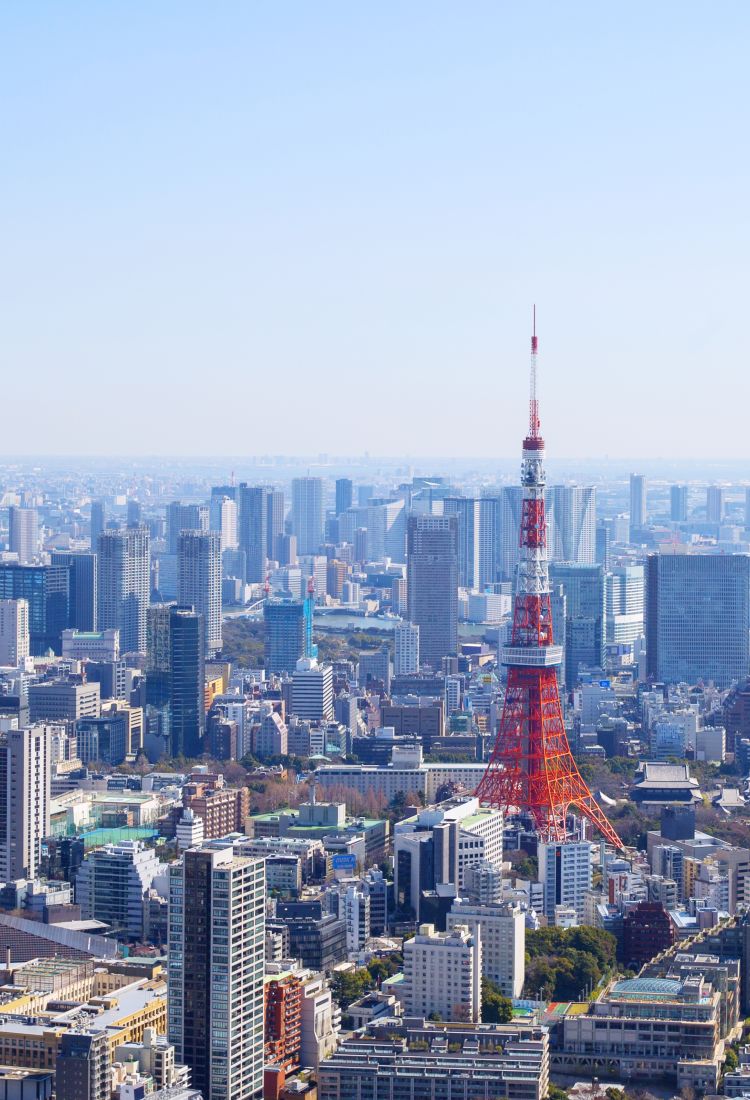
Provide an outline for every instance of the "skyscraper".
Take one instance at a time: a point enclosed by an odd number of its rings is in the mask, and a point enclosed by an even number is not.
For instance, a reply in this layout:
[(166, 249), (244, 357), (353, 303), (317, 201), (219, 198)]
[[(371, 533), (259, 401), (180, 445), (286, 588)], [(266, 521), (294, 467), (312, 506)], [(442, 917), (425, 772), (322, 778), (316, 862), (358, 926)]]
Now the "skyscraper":
[(374, 498), (367, 509), (367, 558), (372, 561), (381, 561), (386, 557), (396, 562), (403, 563), (405, 559), (406, 529), (404, 500), (382, 500)]
[(35, 566), (0, 562), (0, 599), (27, 599), (29, 606), (29, 628), (31, 656), (44, 656), (50, 651), (60, 655), (62, 644), (62, 631), (67, 628), (69, 620), (69, 576), (67, 568), (59, 566)]
[(284, 672), (293, 673), (299, 659), (314, 655), (307, 650), (312, 638), (312, 607), (310, 601), (299, 599), (274, 599), (266, 600), (264, 607), (264, 663), (267, 674)]
[(263, 860), (235, 856), (231, 847), (218, 849), (207, 847), (186, 850), (181, 860), (169, 867), (168, 1036), (178, 1060), (191, 1066), (191, 1083), (208, 1100), (258, 1100), (262, 1093), (264, 1052), (263, 999), (265, 937), (265, 876)]
[(336, 480), (335, 489), (335, 512), (338, 517), (340, 515), (353, 505), (353, 484), (351, 479), (345, 478), (340, 478)]
[(208, 531), (209, 527), (209, 507), (204, 504), (184, 504), (179, 501), (174, 501), (167, 504), (166, 515), (166, 529), (167, 551), (171, 554), (177, 554), (180, 534), (184, 530)]
[(98, 551), (98, 629), (119, 628), (121, 653), (146, 652), (146, 620), (150, 594), (150, 541), (148, 527), (141, 527), (104, 532), (99, 536)]
[(647, 668), (649, 676), (668, 683), (714, 681), (719, 687), (727, 687), (733, 680), (742, 681), (747, 677), (750, 658), (749, 636), (750, 626), (750, 557), (744, 554), (655, 554), (648, 557), (646, 575), (646, 609)]
[(292, 520), (294, 532), (297, 537), (298, 554), (317, 554), (323, 541), (324, 527), (323, 494), (323, 482), (321, 477), (300, 477), (292, 480)]
[(127, 500), (126, 515), (126, 523), (128, 527), (136, 527), (141, 525), (142, 519), (142, 509), (139, 501), (132, 499)]
[(285, 505), (284, 494), (282, 490), (268, 489), (266, 498), (267, 508), (267, 517), (266, 532), (267, 536), (266, 553), (268, 558), (278, 561), (278, 538), (284, 534)]
[(220, 532), (222, 552), (226, 550), (235, 550), (238, 546), (238, 511), (236, 502), (232, 497), (212, 495), (210, 506), (210, 529)]
[(30, 653), (29, 626), (29, 605), (26, 599), (0, 599), (0, 667), (8, 667), (15, 668), (19, 667)]
[(641, 529), (646, 526), (647, 518), (647, 487), (645, 475), (630, 474), (630, 523), (631, 529)]
[(95, 553), (84, 551), (53, 551), (51, 557), (51, 565), (67, 567), (69, 579), (69, 626), (81, 631), (90, 632), (97, 630), (98, 603), (97, 557)]
[(407, 535), (407, 592), (409, 620), (420, 628), (420, 659), (438, 668), (444, 656), (456, 654), (458, 645), (458, 522), (457, 516), (413, 515), (408, 518)]
[(579, 667), (603, 668), (604, 662), (605, 627), (605, 607), (604, 574), (601, 566), (556, 562), (549, 565), (549, 575), (552, 585), (562, 585), (566, 599), (565, 672), (566, 685), (570, 690), (578, 680)]
[(688, 513), (688, 485), (675, 485), (670, 486), (670, 517), (673, 522), (686, 522)]
[(481, 591), (488, 585), (495, 583), (498, 579), (499, 556), (500, 550), (500, 529), (499, 524), (500, 502), (496, 496), (483, 496), (480, 500), (479, 545), (479, 577), (478, 586)]
[(719, 524), (724, 520), (724, 487), (717, 485), (712, 485), (707, 487), (707, 518), (708, 522)]
[(184, 607), (192, 606), (203, 618), (205, 637), (205, 653), (209, 659), (221, 650), (222, 644), (221, 567), (221, 535), (217, 532), (204, 532), (183, 530), (178, 541), (179, 577), (179, 603)]
[(394, 669), (396, 676), (416, 675), (419, 671), (420, 658), (419, 643), (419, 627), (409, 622), (403, 622), (396, 625), (395, 634)]
[(549, 492), (549, 498), (552, 514), (552, 522), (548, 536), (552, 560), (590, 565), (596, 561), (596, 487), (571, 484), (553, 486)]
[(239, 548), (246, 554), (246, 578), (248, 583), (262, 583), (265, 579), (267, 563), (268, 488), (261, 486), (252, 486), (242, 483), (239, 487), (239, 501), (238, 534)]
[(0, 736), (0, 881), (7, 882), (21, 878), (34, 879), (39, 875), (42, 839), (50, 832), (51, 728), (43, 723), (19, 729), (10, 729)]
[(606, 639), (607, 644), (629, 644), (634, 642), (645, 633), (644, 613), (645, 585), (644, 569), (642, 565), (625, 565), (615, 567), (605, 575)]
[(146, 674), (147, 682), (146, 693), (147, 703), (160, 713), (164, 753), (168, 755), (195, 758), (202, 752), (205, 727), (204, 687), (205, 679), (204, 652), (204, 629), (202, 616), (190, 608), (166, 605), (150, 608), (148, 614), (148, 640)]
[(106, 522), (106, 510), (104, 500), (92, 500), (90, 508), (90, 544), (92, 552), (97, 550), (99, 535), (105, 530)]
[(9, 510), (9, 551), (17, 555), (19, 563), (24, 564), (33, 563), (38, 551), (38, 518), (36, 509), (11, 506)]
[(459, 497), (446, 497), (443, 506), (444, 515), (456, 515), (458, 522), (458, 577), (460, 586), (471, 589), (478, 589), (480, 585), (480, 542), (481, 504), (478, 499)]

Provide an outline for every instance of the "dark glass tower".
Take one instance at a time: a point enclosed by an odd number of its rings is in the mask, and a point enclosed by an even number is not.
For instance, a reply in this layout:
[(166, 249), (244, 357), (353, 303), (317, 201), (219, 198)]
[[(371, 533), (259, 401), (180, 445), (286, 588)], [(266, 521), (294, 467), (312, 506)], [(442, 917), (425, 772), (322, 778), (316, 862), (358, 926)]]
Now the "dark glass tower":
[(97, 554), (84, 551), (76, 552), (54, 551), (51, 556), (52, 566), (65, 566), (69, 571), (69, 626), (80, 631), (97, 631), (98, 612)]
[(204, 685), (205, 679), (204, 638), (203, 617), (191, 608), (167, 605), (149, 608), (148, 621), (147, 682), (146, 703), (162, 713), (162, 729), (168, 740), (168, 751), (171, 756), (183, 755), (192, 759), (202, 753), (205, 728)]
[(29, 607), (30, 652), (32, 656), (43, 656), (51, 650), (56, 654), (61, 654), (62, 632), (69, 624), (69, 571), (67, 567), (55, 565), (45, 566), (21, 565), (14, 563), (0, 563), (0, 599), (27, 599)]
[(238, 512), (238, 536), (239, 548), (246, 554), (246, 577), (248, 583), (261, 583), (265, 580), (268, 533), (268, 489), (260, 486), (252, 486), (242, 483), (239, 487)]
[(439, 667), (442, 657), (456, 654), (458, 643), (458, 522), (456, 515), (438, 516), (417, 514), (409, 516), (407, 532), (407, 593), (409, 621), (420, 627), (420, 658), (434, 667)]

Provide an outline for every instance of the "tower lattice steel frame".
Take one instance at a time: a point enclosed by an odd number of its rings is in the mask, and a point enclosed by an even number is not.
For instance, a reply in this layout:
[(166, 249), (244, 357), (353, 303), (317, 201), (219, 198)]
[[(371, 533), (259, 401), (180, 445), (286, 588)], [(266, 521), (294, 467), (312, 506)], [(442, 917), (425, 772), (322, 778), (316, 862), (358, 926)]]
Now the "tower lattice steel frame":
[(556, 670), (562, 659), (562, 647), (554, 644), (547, 559), (545, 504), (544, 442), (541, 434), (536, 386), (538, 342), (534, 323), (531, 341), (531, 383), (529, 433), (523, 442), (522, 477), (523, 498), (519, 542), (519, 555), (511, 643), (503, 649), (502, 662), (509, 667), (503, 713), (494, 749), (485, 773), (475, 792), (482, 802), (509, 812), (517, 808), (529, 811), (543, 841), (565, 841), (567, 811), (573, 808), (588, 819), (610, 844), (621, 850), (623, 843), (593, 797), (574, 760), (565, 731)]

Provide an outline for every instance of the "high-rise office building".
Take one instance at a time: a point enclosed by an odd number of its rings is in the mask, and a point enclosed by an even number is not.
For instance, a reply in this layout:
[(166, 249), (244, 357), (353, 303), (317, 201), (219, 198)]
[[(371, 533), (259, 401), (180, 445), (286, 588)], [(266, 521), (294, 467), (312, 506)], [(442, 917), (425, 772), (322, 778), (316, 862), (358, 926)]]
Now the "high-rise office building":
[(179, 501), (169, 502), (166, 511), (166, 532), (167, 550), (169, 554), (178, 554), (180, 532), (187, 530), (207, 531), (209, 527), (209, 507), (204, 504), (184, 504)]
[[(546, 487), (544, 491), (548, 555), (550, 561), (572, 562), (582, 564), (594, 564), (597, 560), (596, 487), (572, 484)], [(521, 521), (522, 491), (521, 486), (507, 486), (496, 497), (496, 522), (497, 572), (501, 579), (514, 581), (519, 556), (518, 533)]]
[(414, 675), (419, 672), (420, 656), (419, 637), (420, 633), (418, 625), (408, 622), (403, 622), (396, 625), (395, 634), (394, 668), (396, 676)]
[(610, 555), (611, 529), (610, 524), (598, 523), (596, 529), (595, 536), (596, 542), (595, 559), (596, 563), (602, 566), (605, 572), (609, 569)]
[(242, 483), (239, 487), (239, 501), (238, 534), (239, 548), (246, 554), (246, 578), (248, 583), (262, 583), (265, 579), (267, 563), (268, 488), (261, 486), (252, 486)]
[(24, 564), (32, 563), (38, 554), (38, 517), (36, 509), (11, 506), (9, 510), (9, 551), (17, 555), (19, 563)]
[(298, 662), (292, 677), (292, 711), (299, 719), (314, 721), (327, 721), (333, 717), (333, 671), (331, 665), (320, 665), (316, 658), (303, 658)]
[(266, 531), (266, 554), (269, 559), (278, 560), (278, 540), (284, 533), (285, 507), (284, 493), (280, 490), (268, 489), (266, 499), (267, 514)]
[(566, 601), (565, 660), (565, 681), (568, 689), (572, 689), (578, 679), (579, 667), (602, 668), (604, 664), (605, 620), (605, 605), (604, 574), (601, 566), (559, 562), (554, 562), (548, 567), (551, 585), (562, 585)]
[(135, 499), (128, 499), (126, 509), (126, 525), (129, 527), (136, 527), (141, 525), (142, 521), (142, 509), (141, 504)]
[(353, 484), (351, 479), (345, 478), (338, 478), (335, 484), (335, 514), (339, 516), (348, 509), (352, 507), (353, 499)]
[(210, 529), (220, 533), (222, 552), (226, 550), (236, 550), (238, 546), (238, 511), (237, 504), (234, 498), (227, 496), (212, 495), (210, 505)]
[(550, 502), (552, 520), (548, 532), (548, 541), (552, 560), (582, 564), (594, 564), (596, 559), (596, 490), (594, 486), (570, 485), (554, 485), (546, 494)]
[(550, 841), (538, 845), (539, 881), (544, 885), (544, 911), (549, 923), (554, 925), (556, 905), (575, 909), (579, 921), (583, 920), (586, 895), (592, 888), (592, 850), (590, 841), (580, 840), (576, 841)]
[(686, 522), (688, 515), (688, 486), (676, 484), (670, 487), (670, 519), (674, 522)]
[(497, 581), (498, 577), (499, 556), (501, 540), (500, 535), (500, 502), (496, 496), (483, 496), (480, 500), (479, 541), (479, 575), (478, 586), (481, 591), (488, 585), (493, 584)]
[(312, 609), (310, 601), (299, 599), (273, 599), (266, 600), (264, 607), (264, 663), (267, 674), (284, 672), (293, 673), (299, 660), (313, 655), (309, 650), (312, 639)]
[(53, 551), (51, 557), (52, 566), (65, 566), (69, 573), (69, 625), (78, 631), (92, 632), (97, 630), (98, 610), (98, 594), (97, 557), (95, 553), (84, 551)]
[(386, 558), (401, 563), (405, 561), (406, 525), (406, 514), (403, 500), (382, 500), (375, 497), (367, 509), (367, 558), (372, 561), (381, 561)]
[(293, 530), (297, 537), (298, 554), (317, 554), (323, 541), (324, 529), (323, 482), (321, 477), (300, 477), (292, 480), (292, 518)]
[(29, 626), (31, 656), (43, 656), (50, 652), (61, 654), (62, 632), (69, 624), (69, 573), (67, 568), (55, 565), (47, 566), (24, 565), (0, 562), (0, 599), (27, 599), (29, 606)]
[(146, 623), (150, 594), (150, 540), (148, 527), (141, 527), (102, 532), (98, 545), (98, 629), (118, 628), (120, 632), (120, 645), (122, 653), (146, 651)]
[(657, 554), (648, 556), (646, 572), (646, 633), (648, 674), (658, 680), (670, 683), (712, 681), (722, 688), (747, 677), (750, 657), (750, 557), (744, 554)]
[(645, 577), (643, 565), (625, 565), (616, 567), (605, 575), (606, 633), (606, 644), (632, 644), (645, 633), (644, 609), (645, 603)]
[(407, 531), (407, 592), (409, 620), (418, 626), (420, 631), (420, 659), (438, 668), (443, 657), (457, 653), (458, 639), (458, 521), (456, 516), (418, 515), (409, 516)]
[(42, 840), (50, 830), (51, 735), (51, 727), (39, 724), (19, 729), (9, 729), (0, 736), (0, 881), (7, 882), (22, 878), (32, 879), (39, 876)]
[(746, 528), (750, 528), (750, 486), (745, 491), (745, 524)]
[(148, 616), (147, 675), (146, 701), (162, 715), (162, 732), (164, 754), (172, 756), (198, 757), (203, 750), (205, 722), (204, 686), (205, 680), (203, 617), (191, 608), (168, 605), (149, 608)]
[(0, 667), (18, 668), (30, 654), (29, 621), (29, 605), (27, 599), (0, 599)]
[(638, 474), (630, 474), (630, 528), (639, 530), (646, 526), (647, 518), (647, 485), (645, 476)]
[(95, 552), (98, 545), (98, 539), (101, 533), (105, 530), (106, 524), (106, 508), (104, 500), (92, 500), (90, 508), (90, 542), (91, 550)]
[(724, 518), (724, 487), (717, 485), (710, 485), (707, 489), (707, 522), (720, 524)]
[(481, 504), (479, 499), (459, 497), (446, 497), (443, 503), (443, 515), (456, 515), (458, 523), (458, 577), (460, 586), (471, 589), (478, 589), (480, 585), (480, 546)]
[(263, 860), (235, 856), (232, 849), (205, 847), (186, 850), (181, 860), (169, 867), (168, 1036), (178, 1060), (191, 1066), (191, 1083), (208, 1100), (257, 1100), (262, 1095), (264, 1051), (265, 872)]
[(203, 618), (205, 637), (205, 653), (209, 659), (222, 649), (221, 563), (221, 537), (218, 532), (185, 531), (181, 532), (178, 542), (179, 580), (179, 604), (184, 607), (192, 606)]

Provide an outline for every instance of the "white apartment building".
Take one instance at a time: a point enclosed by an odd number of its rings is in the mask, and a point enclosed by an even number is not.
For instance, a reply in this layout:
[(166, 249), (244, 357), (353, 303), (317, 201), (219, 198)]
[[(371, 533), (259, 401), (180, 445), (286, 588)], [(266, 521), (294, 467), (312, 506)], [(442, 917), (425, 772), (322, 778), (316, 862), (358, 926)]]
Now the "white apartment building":
[(30, 649), (29, 622), (29, 605), (27, 599), (0, 599), (0, 667), (18, 668), (29, 655)]
[(50, 833), (51, 744), (52, 727), (41, 723), (21, 729), (8, 729), (0, 738), (0, 881), (7, 882), (20, 878), (33, 879), (39, 875), (42, 838)]
[(592, 886), (592, 847), (590, 841), (550, 842), (538, 846), (539, 880), (544, 885), (544, 911), (549, 923), (554, 923), (556, 906), (572, 906), (576, 911), (579, 921), (583, 921), (586, 895)]
[(408, 622), (402, 622), (395, 627), (395, 644), (394, 667), (396, 676), (413, 675), (417, 674), (419, 670), (419, 627), (415, 624)]
[(445, 1020), (478, 1022), (481, 1014), (481, 993), (482, 959), (481, 932), (472, 933), (466, 926), (455, 926), (450, 932), (437, 932), (432, 924), (423, 924), (415, 937), (404, 943), (404, 977), (401, 993), (405, 1016), (429, 1017), (431, 1013), (437, 1013)]
[(457, 898), (447, 916), (447, 932), (451, 931), (460, 926), (466, 926), (474, 936), (478, 933), (481, 940), (482, 972), (483, 976), (495, 982), (506, 997), (517, 998), (521, 996), (525, 975), (525, 916), (519, 905), (506, 903), (494, 904), (477, 904), (462, 898)]
[(331, 665), (319, 665), (315, 658), (303, 658), (298, 661), (292, 677), (292, 711), (298, 718), (314, 721), (327, 721), (333, 717), (333, 671)]

